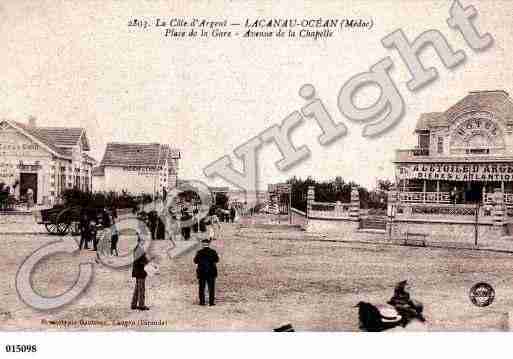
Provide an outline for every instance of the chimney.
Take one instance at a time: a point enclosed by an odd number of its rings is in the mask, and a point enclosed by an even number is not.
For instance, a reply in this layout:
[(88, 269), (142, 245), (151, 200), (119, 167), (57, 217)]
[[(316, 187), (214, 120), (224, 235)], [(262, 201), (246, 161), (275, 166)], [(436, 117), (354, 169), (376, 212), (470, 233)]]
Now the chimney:
[(30, 116), (28, 119), (28, 125), (31, 127), (36, 127), (36, 118), (34, 116)]

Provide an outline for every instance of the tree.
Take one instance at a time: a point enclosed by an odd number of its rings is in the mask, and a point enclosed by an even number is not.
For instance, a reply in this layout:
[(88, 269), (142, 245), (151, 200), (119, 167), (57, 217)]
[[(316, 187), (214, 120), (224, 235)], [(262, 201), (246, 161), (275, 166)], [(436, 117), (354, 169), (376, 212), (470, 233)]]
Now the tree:
[(377, 189), (383, 191), (389, 191), (395, 183), (388, 179), (379, 179), (377, 182)]

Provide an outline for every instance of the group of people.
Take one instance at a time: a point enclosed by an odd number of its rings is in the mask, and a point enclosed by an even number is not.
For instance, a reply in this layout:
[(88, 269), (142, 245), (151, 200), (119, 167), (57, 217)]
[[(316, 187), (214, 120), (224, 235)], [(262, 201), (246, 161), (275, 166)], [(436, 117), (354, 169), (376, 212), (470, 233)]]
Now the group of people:
[(229, 222), (234, 223), (235, 221), (236, 215), (236, 211), (234, 207), (232, 205), (228, 210), (223, 210), (222, 208), (219, 212), (219, 216), (218, 216), (221, 222)]
[[(90, 211), (85, 207), (81, 209), (79, 227), (80, 225), (80, 240), (79, 249), (90, 249), (89, 245), (92, 245), (92, 250), (97, 252), (99, 239), (98, 237), (99, 221), (98, 215), (96, 211)], [(106, 231), (110, 231), (110, 254), (118, 256), (119, 255), (117, 247), (119, 239), (119, 234), (116, 223), (117, 216), (117, 212), (115, 208), (109, 210), (103, 209), (101, 213), (101, 225)]]
[[(206, 289), (208, 288), (208, 302), (209, 306), (215, 306), (215, 284), (217, 276), (217, 264), (219, 261), (219, 256), (216, 250), (210, 248), (211, 239), (204, 239), (201, 241), (202, 247), (195, 255), (193, 261), (196, 266), (196, 274), (198, 281), (198, 289), (199, 305), (203, 306), (206, 305), (205, 294)], [(132, 298), (131, 307), (132, 310), (149, 310), (145, 303), (145, 282), (148, 275), (145, 267), (150, 263), (151, 259), (147, 257), (144, 247), (144, 242), (138, 232), (137, 239), (137, 244), (134, 250), (134, 260), (132, 266), (132, 276), (136, 281)]]
[[(196, 274), (198, 282), (198, 291), (199, 305), (206, 306), (206, 289), (208, 289), (208, 302), (209, 306), (215, 306), (215, 284), (217, 276), (217, 264), (219, 261), (219, 256), (215, 249), (211, 248), (210, 244), (214, 241), (219, 238), (221, 225), (214, 206), (209, 211), (208, 215), (198, 223), (198, 239), (200, 240), (202, 248), (198, 250), (192, 262), (196, 265)], [(137, 244), (134, 250), (134, 258), (132, 270), (132, 276), (136, 281), (132, 298), (131, 309), (136, 310), (149, 310), (145, 303), (145, 282), (148, 274), (146, 270), (147, 265), (151, 262), (151, 258), (147, 257), (144, 247), (144, 241), (141, 234), (137, 231)], [(178, 231), (176, 220), (166, 226), (166, 239), (174, 240), (174, 233), (180, 233), (184, 240), (189, 240), (191, 233), (191, 226), (184, 226)], [(187, 216), (187, 210), (183, 210), (181, 218), (184, 222), (191, 218)], [(172, 214), (171, 219), (177, 219)], [(185, 231), (184, 232), (184, 228), (189, 228)]]

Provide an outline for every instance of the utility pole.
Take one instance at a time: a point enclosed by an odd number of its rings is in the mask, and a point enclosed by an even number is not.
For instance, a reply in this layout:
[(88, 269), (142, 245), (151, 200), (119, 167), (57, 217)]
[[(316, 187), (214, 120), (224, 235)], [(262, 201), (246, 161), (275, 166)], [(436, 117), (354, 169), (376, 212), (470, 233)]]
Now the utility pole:
[(476, 203), (475, 218), (475, 227), (474, 240), (474, 244), (476, 248), (478, 245), (478, 230), (479, 230), (478, 226), (479, 212), (480, 205), (480, 201), (479, 199)]

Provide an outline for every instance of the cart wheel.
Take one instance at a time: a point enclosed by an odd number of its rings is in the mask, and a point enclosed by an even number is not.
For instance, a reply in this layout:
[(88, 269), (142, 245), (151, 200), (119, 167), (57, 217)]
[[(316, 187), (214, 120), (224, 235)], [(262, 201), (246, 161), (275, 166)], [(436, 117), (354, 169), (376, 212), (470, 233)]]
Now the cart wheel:
[(61, 222), (59, 223), (58, 223), (56, 227), (57, 227), (57, 234), (60, 235), (65, 235), (69, 230), (71, 226), (71, 224), (69, 223)]
[(45, 227), (48, 232), (49, 233), (54, 235), (59, 233), (58, 232), (57, 225), (56, 225), (52, 223), (47, 223), (49, 224), (45, 224)]

